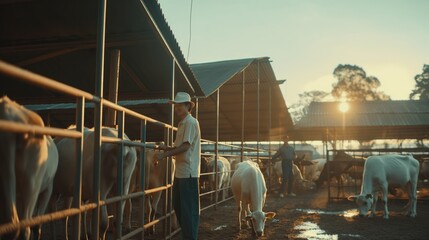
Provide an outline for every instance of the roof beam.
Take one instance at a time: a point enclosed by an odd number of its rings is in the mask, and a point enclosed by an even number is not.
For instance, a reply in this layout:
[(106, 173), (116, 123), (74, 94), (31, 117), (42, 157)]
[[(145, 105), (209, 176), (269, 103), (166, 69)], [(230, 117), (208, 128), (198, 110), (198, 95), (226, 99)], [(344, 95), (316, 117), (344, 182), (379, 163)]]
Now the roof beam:
[[(89, 38), (80, 40), (63, 40), (48, 42), (42, 42), (39, 40), (33, 43), (29, 43), (17, 44), (12, 42), (8, 45), (0, 46), (0, 54), (7, 54), (27, 52), (38, 51), (46, 51), (62, 49), (67, 48), (71, 48), (88, 49), (96, 47), (96, 41), (94, 36), (93, 38)], [(155, 39), (150, 34), (150, 32), (136, 32), (138, 33), (126, 34), (120, 34), (110, 35), (106, 36), (106, 47), (115, 47), (135, 45), (141, 44), (149, 40)]]
[(122, 62), (121, 66), (131, 79), (143, 92), (148, 92), (148, 88), (146, 87), (138, 76), (132, 68), (128, 65), (126, 61), (122, 60)]

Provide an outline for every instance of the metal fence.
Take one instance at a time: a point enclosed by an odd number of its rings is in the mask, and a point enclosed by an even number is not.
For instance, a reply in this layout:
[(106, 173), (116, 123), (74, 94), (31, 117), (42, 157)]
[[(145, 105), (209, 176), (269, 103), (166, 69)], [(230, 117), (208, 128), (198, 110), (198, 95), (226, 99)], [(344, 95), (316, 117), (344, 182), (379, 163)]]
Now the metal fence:
[[(147, 125), (152, 124), (164, 129), (164, 139), (171, 147), (173, 140), (173, 132), (178, 130), (170, 124), (164, 123), (143, 115), (87, 92), (69, 86), (54, 80), (25, 70), (4, 62), (0, 60), (0, 73), (25, 82), (76, 98), (76, 130), (71, 130), (48, 127), (40, 127), (0, 120), (0, 131), (20, 133), (31, 133), (73, 138), (77, 140), (77, 174), (74, 181), (74, 192), (72, 208), (59, 211), (28, 219), (24, 219), (17, 224), (9, 223), (0, 226), (0, 236), (26, 227), (30, 227), (70, 217), (72, 228), (71, 234), (72, 239), (79, 239), (81, 234), (82, 213), (92, 211), (92, 219), (91, 223), (93, 236), (98, 239), (102, 233), (99, 232), (100, 214), (100, 206), (116, 203), (119, 207), (126, 199), (138, 199), (141, 209), (145, 206), (144, 202), (146, 196), (162, 191), (164, 196), (163, 207), (164, 211), (162, 216), (150, 222), (145, 223), (145, 210), (140, 211), (138, 219), (141, 224), (126, 235), (122, 235), (121, 221), (116, 221), (115, 239), (130, 239), (136, 236), (143, 238), (145, 230), (154, 225), (163, 224), (163, 238), (168, 239), (175, 235), (180, 229), (172, 232), (171, 219), (173, 212), (171, 202), (172, 195), (171, 190), (172, 185), (171, 172), (171, 158), (168, 162), (165, 185), (157, 188), (143, 190), (123, 195), (123, 154), (119, 153), (116, 188), (115, 196), (107, 199), (100, 199), (100, 181), (101, 153), (100, 149), (102, 143), (113, 143), (120, 144), (122, 153), (124, 145), (142, 148), (140, 160), (143, 163), (145, 158), (145, 152), (147, 148), (154, 148), (153, 144), (146, 144)], [(84, 139), (83, 137), (85, 110), (85, 104), (88, 101), (94, 104), (94, 172), (93, 176), (94, 186), (93, 198), (89, 204), (82, 204), (82, 166)], [(108, 137), (101, 135), (103, 108), (109, 108), (118, 112), (118, 138)], [(124, 140), (125, 118), (134, 118), (140, 120), (140, 142)], [(242, 146), (223, 144), (232, 148), (236, 148), (241, 154), (232, 154), (228, 156), (236, 156), (245, 157), (245, 152), (259, 152), (261, 149), (249, 148)], [(215, 145), (215, 150), (211, 155), (215, 157), (215, 162), (220, 155), (218, 151), (219, 142), (204, 140)], [(221, 201), (215, 201), (201, 210), (205, 210), (233, 198), (229, 197)], [(225, 188), (217, 189), (207, 193), (202, 193), (201, 197), (208, 194), (216, 194), (231, 186), (225, 186)], [(122, 219), (123, 213), (117, 206), (116, 219)], [(145, 170), (145, 163), (140, 165), (140, 175), (144, 176)], [(215, 175), (216, 180), (220, 172), (216, 170), (206, 175)], [(140, 185), (145, 186), (145, 178), (141, 177)]]
[[(256, 162), (263, 158), (263, 157), (256, 158), (255, 154), (248, 154), (251, 153), (262, 152), (266, 153), (266, 151), (262, 149), (257, 148), (245, 147), (243, 145), (239, 146), (233, 144), (221, 143), (204, 139), (203, 138), (202, 142), (207, 144), (213, 144), (214, 148), (212, 151), (205, 151), (201, 156), (209, 157), (213, 157), (215, 169), (214, 171), (210, 171), (205, 173), (201, 173), (201, 176), (214, 176), (214, 182), (217, 183), (219, 174), (225, 173), (225, 171), (219, 171), (217, 167), (217, 162), (220, 157), (240, 159), (240, 162), (244, 161), (246, 157), (247, 158), (252, 161), (256, 160)], [(210, 190), (200, 193), (200, 199), (205, 205), (200, 209), (203, 211), (213, 207), (216, 208), (218, 204), (229, 200), (233, 198), (232, 194), (225, 197), (225, 198), (219, 201), (217, 197), (221, 191), (226, 190), (231, 190), (231, 185), (227, 186), (222, 186), (222, 188), (218, 188), (218, 184), (214, 184)], [(219, 146), (222, 146), (230, 148), (230, 150), (224, 151), (220, 151)], [(230, 171), (226, 171), (229, 174), (230, 178), (235, 171), (236, 170), (231, 168)], [(210, 196), (210, 200), (207, 200), (203, 197)], [(232, 162), (229, 160), (230, 164)], [(215, 195), (215, 197), (212, 196)]]
[[(326, 150), (327, 161), (326, 165), (327, 171), (328, 201), (337, 200), (342, 200), (347, 198), (347, 195), (355, 194), (359, 194), (361, 188), (364, 164), (366, 159), (371, 156), (389, 154), (411, 154), (419, 161), (421, 167), (423, 162), (429, 160), (429, 148), (384, 148), (380, 149), (330, 149)], [(333, 159), (339, 152), (344, 152), (349, 157)], [(342, 168), (338, 166), (342, 164), (348, 169), (343, 172), (337, 173), (337, 171)], [(341, 179), (336, 180), (336, 183), (331, 181), (333, 177), (337, 176), (340, 174)], [(418, 186), (418, 189), (423, 188), (422, 182), (420, 178)], [(421, 200), (429, 200), (428, 196), (418, 198)]]

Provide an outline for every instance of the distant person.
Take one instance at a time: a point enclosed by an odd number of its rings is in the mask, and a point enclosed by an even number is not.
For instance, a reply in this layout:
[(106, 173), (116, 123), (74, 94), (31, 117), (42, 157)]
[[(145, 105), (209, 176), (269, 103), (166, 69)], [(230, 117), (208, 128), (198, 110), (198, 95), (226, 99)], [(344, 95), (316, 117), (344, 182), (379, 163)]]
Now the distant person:
[(297, 195), (292, 192), (294, 177), (292, 169), (293, 167), (293, 161), (296, 157), (296, 154), (294, 148), (288, 144), (289, 137), (287, 136), (285, 137), (284, 143), (278, 150), (274, 156), (272, 158), (273, 163), (277, 158), (281, 158), (282, 170), (282, 182), (280, 194), (281, 195), (279, 195), (282, 199), (286, 190), (286, 184), (287, 182), (288, 192), (288, 196), (289, 196), (293, 197)]
[(172, 196), (173, 205), (181, 230), (183, 240), (198, 240), (198, 232), (200, 212), (199, 191), (200, 163), (201, 156), (200, 149), (201, 134), (198, 120), (191, 115), (192, 110), (195, 105), (191, 100), (190, 94), (183, 92), (178, 92), (174, 100), (168, 102), (174, 105), (174, 110), (180, 121), (178, 125), (174, 147), (170, 148), (163, 146), (159, 147), (166, 151), (157, 155), (157, 159), (161, 160), (167, 157), (175, 156), (176, 160), (175, 177), (173, 187), (173, 192)]

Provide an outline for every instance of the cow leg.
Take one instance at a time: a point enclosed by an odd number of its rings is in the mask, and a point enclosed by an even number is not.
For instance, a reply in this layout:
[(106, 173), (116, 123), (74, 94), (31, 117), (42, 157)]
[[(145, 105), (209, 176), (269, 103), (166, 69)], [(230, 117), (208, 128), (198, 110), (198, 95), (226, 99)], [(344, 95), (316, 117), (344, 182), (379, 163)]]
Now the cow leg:
[(131, 199), (127, 199), (125, 202), (124, 215), (124, 221), (123, 225), (124, 225), (126, 231), (129, 232), (131, 229), (131, 217), (132, 207), (132, 203)]
[[(28, 188), (26, 192), (22, 194), (21, 204), (18, 210), (22, 209), (21, 215), (20, 213), (18, 213), (21, 218), (23, 219), (27, 219), (32, 217), (37, 201), (38, 194), (33, 194), (39, 192), (40, 186), (41, 185), (37, 183), (36, 184), (35, 179), (30, 179), (28, 178), (23, 181), (24, 183)], [(30, 239), (31, 233), (30, 227), (27, 227), (22, 230), (20, 234), (19, 239)]]
[[(147, 223), (150, 223), (152, 220), (152, 197), (150, 194), (145, 200), (145, 210), (148, 212), (146, 213), (147, 219)], [(153, 234), (153, 228), (149, 228), (147, 232), (146, 230), (146, 234), (151, 235), (149, 234)]]
[(374, 193), (373, 194), (374, 200), (373, 204), (371, 208), (371, 212), (369, 216), (371, 218), (375, 216), (376, 211), (376, 207), (378, 199), (378, 193), (376, 192)]
[(236, 199), (236, 203), (238, 212), (238, 230), (241, 230), (241, 219), (242, 209), (242, 205), (240, 200)]
[(102, 239), (106, 239), (105, 237), (108, 229), (109, 223), (107, 208), (107, 207), (108, 206), (104, 205), (100, 207), (100, 227), (99, 225), (100, 232), (100, 236)]
[[(151, 213), (152, 216), (151, 221), (155, 220), (159, 202), (161, 198), (162, 192), (156, 192), (158, 193), (154, 193), (153, 197)], [(155, 226), (156, 225), (152, 226), (152, 233), (155, 233)], [(167, 197), (166, 195), (165, 197)]]
[(417, 194), (417, 177), (414, 178), (416, 179), (412, 179), (410, 184), (409, 185), (409, 193), (408, 191), (410, 206), (409, 216), (414, 218), (416, 216), (416, 212)]
[(381, 188), (382, 188), (383, 197), (383, 201), (382, 199), (384, 206), (384, 219), (389, 219), (389, 213), (387, 205), (388, 195), (388, 187), (386, 182), (385, 184), (383, 184)]
[[(73, 198), (71, 197), (64, 197), (64, 209), (70, 209), (71, 207)], [(68, 240), (68, 225), (69, 217), (66, 217), (65, 220), (64, 228), (65, 232), (65, 239)]]
[[(16, 135), (7, 133), (0, 133), (0, 137), (2, 140), (2, 144), (0, 144), (0, 158), (2, 161), (2, 165), (0, 168), (0, 192), (3, 194), (0, 194), (0, 204), (2, 213), (0, 215), (0, 224), (12, 223), (16, 224), (20, 223), (19, 222), (18, 214), (16, 206), (16, 186), (15, 163), (15, 153)], [(5, 239), (14, 239), (18, 236), (19, 232), (17, 231), (11, 233), (7, 235), (1, 236)], [(4, 143), (9, 142), (9, 145)]]
[[(35, 213), (35, 216), (43, 215), (44, 214), (49, 203), (50, 197), (51, 196), (53, 187), (52, 184), (50, 184), (47, 189), (40, 193), (37, 201), (37, 205)], [(37, 239), (37, 240), (41, 239), (41, 229), (42, 225), (39, 225), (32, 228), (33, 236), (34, 236), (33, 239)]]

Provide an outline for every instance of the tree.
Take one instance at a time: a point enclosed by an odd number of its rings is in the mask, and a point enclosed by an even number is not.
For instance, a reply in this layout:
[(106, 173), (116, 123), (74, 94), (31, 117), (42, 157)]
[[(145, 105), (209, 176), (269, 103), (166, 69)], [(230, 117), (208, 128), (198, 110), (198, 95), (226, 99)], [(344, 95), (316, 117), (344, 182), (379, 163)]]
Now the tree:
[(415, 89), (413, 90), (412, 91), (410, 95), (410, 99), (415, 99), (415, 97), (418, 97), (418, 99), (423, 100), (429, 100), (429, 65), (425, 64), (424, 64), (422, 73), (415, 76)]
[(335, 69), (333, 73), (334, 77), (336, 77), (338, 81), (333, 84), (333, 89), (331, 93), (334, 98), (338, 100), (342, 98), (344, 94), (347, 96), (347, 100), (352, 101), (360, 101), (383, 100), (390, 100), (390, 97), (383, 92), (378, 90), (381, 84), (377, 77), (371, 76), (367, 76), (366, 72), (359, 66), (346, 64), (345, 65), (339, 64)]
[(291, 115), (291, 116), (295, 123), (297, 122), (307, 113), (309, 104), (314, 101), (319, 102), (321, 101), (329, 95), (329, 93), (322, 91), (314, 90), (312, 91), (306, 91), (300, 94), (299, 95), (299, 100), (298, 102), (293, 104), (289, 107), (289, 111)]

